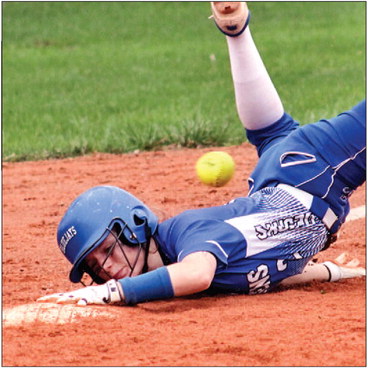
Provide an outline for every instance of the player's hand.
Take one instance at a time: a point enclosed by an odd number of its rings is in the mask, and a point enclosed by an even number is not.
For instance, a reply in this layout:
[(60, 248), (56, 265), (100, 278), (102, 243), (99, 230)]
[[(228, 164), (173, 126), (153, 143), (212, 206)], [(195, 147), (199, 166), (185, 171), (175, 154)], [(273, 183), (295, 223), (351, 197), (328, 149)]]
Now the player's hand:
[(324, 265), (330, 270), (331, 274), (331, 281), (336, 281), (341, 279), (345, 279), (366, 276), (366, 269), (362, 267), (359, 267), (359, 260), (355, 258), (349, 261), (348, 260), (349, 258), (347, 253), (341, 253), (335, 260), (331, 261), (324, 262)]
[(96, 286), (91, 286), (76, 290), (71, 292), (61, 293), (57, 293), (49, 295), (43, 296), (36, 300), (39, 302), (48, 302), (62, 304), (76, 304), (80, 306), (83, 306), (91, 304), (99, 305), (104, 304), (114, 303), (123, 301), (123, 298), (117, 282), (116, 280), (111, 280), (106, 283), (102, 285)]

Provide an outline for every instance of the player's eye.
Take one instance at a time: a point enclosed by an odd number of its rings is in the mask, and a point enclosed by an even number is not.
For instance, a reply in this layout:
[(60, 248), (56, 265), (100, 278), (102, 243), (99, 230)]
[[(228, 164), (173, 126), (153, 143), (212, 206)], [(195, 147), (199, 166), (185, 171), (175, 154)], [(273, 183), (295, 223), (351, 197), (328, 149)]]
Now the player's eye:
[(104, 253), (110, 255), (115, 247), (118, 241), (117, 239), (109, 245), (104, 249)]
[(109, 245), (111, 246), (106, 247), (104, 251), (105, 253), (106, 254), (110, 254), (112, 252), (114, 245)]

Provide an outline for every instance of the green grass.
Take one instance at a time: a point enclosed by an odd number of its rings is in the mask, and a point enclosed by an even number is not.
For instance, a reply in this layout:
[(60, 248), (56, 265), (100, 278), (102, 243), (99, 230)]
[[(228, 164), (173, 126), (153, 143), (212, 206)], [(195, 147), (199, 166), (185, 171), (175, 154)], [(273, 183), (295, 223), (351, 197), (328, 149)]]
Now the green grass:
[[(225, 39), (208, 19), (209, 3), (55, 2), (4, 2), (3, 7), (3, 160), (24, 160), (71, 156), (93, 152), (123, 152), (152, 149), (171, 144), (191, 147), (238, 144), (245, 139), (236, 111), (226, 43)], [(365, 2), (258, 2), (250, 4), (252, 15), (251, 27), (253, 36), (287, 111), (300, 121), (306, 123), (334, 115), (352, 106), (365, 97)]]

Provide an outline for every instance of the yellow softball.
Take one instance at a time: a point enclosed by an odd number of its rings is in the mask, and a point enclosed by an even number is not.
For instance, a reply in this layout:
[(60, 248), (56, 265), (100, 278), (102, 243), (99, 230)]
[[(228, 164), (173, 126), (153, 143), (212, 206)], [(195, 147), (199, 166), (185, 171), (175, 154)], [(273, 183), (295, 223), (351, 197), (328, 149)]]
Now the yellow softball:
[(196, 165), (196, 169), (197, 175), (201, 182), (207, 185), (218, 187), (222, 186), (229, 182), (233, 176), (235, 171), (235, 164), (233, 159), (228, 153), (220, 151), (212, 151), (203, 155), (197, 160)]

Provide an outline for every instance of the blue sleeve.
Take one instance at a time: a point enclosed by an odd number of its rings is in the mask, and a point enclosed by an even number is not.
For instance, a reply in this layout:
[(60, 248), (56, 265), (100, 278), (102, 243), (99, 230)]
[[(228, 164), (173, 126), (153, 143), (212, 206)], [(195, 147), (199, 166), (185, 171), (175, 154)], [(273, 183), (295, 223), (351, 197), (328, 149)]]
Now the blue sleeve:
[(178, 253), (177, 261), (180, 262), (188, 255), (192, 253), (203, 251), (209, 252), (215, 256), (217, 260), (217, 268), (216, 272), (222, 271), (234, 266), (233, 263), (234, 259), (244, 259), (246, 256), (246, 243), (243, 234), (232, 226), (224, 222), (219, 222), (203, 228), (199, 231), (193, 231), (186, 236), (176, 244), (176, 249)]
[(208, 252), (212, 254), (216, 257), (218, 262), (218, 266), (226, 266), (228, 263), (228, 255), (221, 245), (217, 241), (209, 239), (208, 240), (200, 239), (195, 239), (194, 241), (190, 241), (190, 239), (186, 239), (185, 243), (178, 242), (176, 245), (177, 250), (179, 250), (177, 258), (177, 262), (181, 261), (190, 254), (197, 252)]
[(240, 232), (236, 230), (231, 226), (223, 221), (211, 220), (206, 220), (204, 221), (197, 221), (194, 226), (181, 234), (177, 239), (175, 245), (175, 249), (177, 256), (177, 262), (181, 261), (190, 254), (203, 251), (213, 254), (217, 258), (218, 269), (226, 268), (228, 265), (228, 261), (231, 254), (239, 251), (243, 251), (245, 257), (245, 250), (244, 239)]
[(208, 252), (212, 254), (217, 258), (218, 264), (220, 263), (222, 266), (226, 266), (228, 263), (228, 255), (222, 250), (215, 245), (210, 243), (198, 243), (186, 248), (178, 254), (178, 262), (182, 261), (184, 258), (190, 254), (198, 252)]
[(156, 239), (160, 245), (161, 251), (166, 254), (172, 263), (177, 262), (181, 262), (187, 255), (197, 252), (208, 252), (212, 254), (216, 257), (218, 270), (226, 268), (229, 262), (229, 257), (236, 253), (241, 253), (241, 257), (245, 257), (245, 241), (243, 235), (232, 226), (225, 222), (226, 218), (234, 216), (238, 213), (233, 206), (227, 205), (203, 209), (191, 210), (186, 211), (160, 224), (156, 235)]
[(289, 114), (285, 113), (279, 120), (267, 127), (262, 129), (256, 130), (246, 130), (246, 134), (249, 142), (256, 146), (259, 157), (269, 148), (275, 144), (281, 139), (289, 135), (293, 131), (299, 127), (299, 123), (294, 120)]

